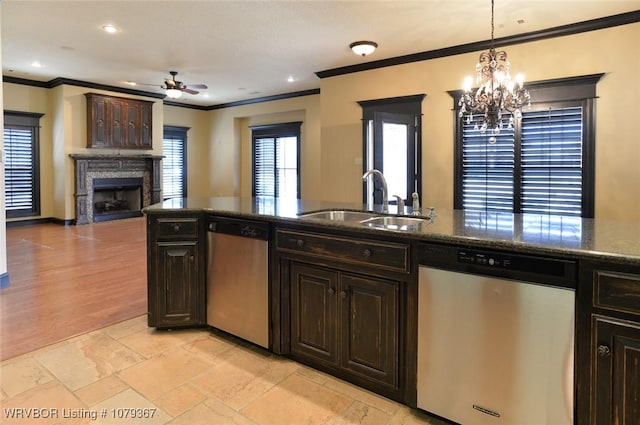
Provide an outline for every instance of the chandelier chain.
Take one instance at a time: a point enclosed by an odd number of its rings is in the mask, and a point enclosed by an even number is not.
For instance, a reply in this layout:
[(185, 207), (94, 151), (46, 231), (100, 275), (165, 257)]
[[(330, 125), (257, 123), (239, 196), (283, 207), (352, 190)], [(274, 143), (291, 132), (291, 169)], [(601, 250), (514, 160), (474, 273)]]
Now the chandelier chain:
[(494, 47), (494, 0), (491, 0), (491, 41), (490, 46), (492, 50)]

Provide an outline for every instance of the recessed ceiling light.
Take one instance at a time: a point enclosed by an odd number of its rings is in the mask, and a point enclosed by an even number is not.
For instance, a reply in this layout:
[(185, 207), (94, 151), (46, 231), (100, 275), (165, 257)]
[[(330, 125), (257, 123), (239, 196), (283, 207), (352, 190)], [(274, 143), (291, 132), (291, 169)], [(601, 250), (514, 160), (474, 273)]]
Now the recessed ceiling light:
[(33, 61), (31, 64), (32, 67), (37, 68), (41, 68), (42, 66), (42, 64), (38, 61)]
[(291, 83), (295, 81), (294, 77), (293, 76), (289, 76), (287, 80), (287, 82)]
[(131, 86), (136, 86), (137, 84), (136, 82), (130, 81), (125, 81), (125, 83)]
[(104, 31), (111, 34), (118, 32), (118, 28), (113, 25), (109, 24), (107, 24), (102, 26), (103, 31)]

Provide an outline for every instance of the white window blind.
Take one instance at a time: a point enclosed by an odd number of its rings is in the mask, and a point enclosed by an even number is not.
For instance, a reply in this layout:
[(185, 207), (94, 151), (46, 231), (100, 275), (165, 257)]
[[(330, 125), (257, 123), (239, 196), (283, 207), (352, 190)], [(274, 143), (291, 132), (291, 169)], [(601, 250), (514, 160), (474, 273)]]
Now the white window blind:
[(492, 136), (488, 132), (484, 134), (462, 118), (462, 203), (464, 209), (483, 209), (500, 211), (581, 216), (582, 212), (583, 147), (582, 120), (582, 108), (578, 106), (528, 111), (523, 111), (521, 120), (515, 129), (502, 129), (498, 135)]
[(254, 138), (254, 174), (255, 196), (276, 196), (276, 138), (272, 137), (267, 137), (263, 138)]
[(468, 123), (463, 118), (463, 144), (462, 148), (463, 190), (463, 208), (468, 209), (484, 209), (508, 211), (513, 210), (515, 155), (514, 134), (514, 130), (502, 130), (498, 135), (494, 136), (496, 142), (490, 143), (490, 135), (484, 134), (474, 127), (474, 123)]
[(34, 216), (40, 215), (39, 133), (40, 125), (40, 118), (44, 115), (39, 113), (12, 111), (4, 111), (4, 128), (3, 133), (5, 156), (5, 208), (7, 218)]
[(522, 175), (522, 212), (580, 216), (582, 199), (582, 107), (577, 107), (524, 112), (522, 119), (521, 153)]
[(162, 190), (164, 199), (187, 197), (186, 190), (186, 129), (174, 130), (169, 130), (165, 129), (163, 139), (163, 157), (162, 161), (163, 175), (163, 183)]
[(6, 155), (5, 170), (5, 194), (6, 208), (7, 212), (25, 211), (32, 212), (34, 208), (35, 185), (36, 169), (34, 150), (34, 127), (22, 127), (9, 125), (4, 127), (4, 147)]
[(299, 190), (299, 154), (300, 122), (279, 124), (252, 127), (253, 155), (253, 196), (269, 196), (295, 199), (300, 197)]

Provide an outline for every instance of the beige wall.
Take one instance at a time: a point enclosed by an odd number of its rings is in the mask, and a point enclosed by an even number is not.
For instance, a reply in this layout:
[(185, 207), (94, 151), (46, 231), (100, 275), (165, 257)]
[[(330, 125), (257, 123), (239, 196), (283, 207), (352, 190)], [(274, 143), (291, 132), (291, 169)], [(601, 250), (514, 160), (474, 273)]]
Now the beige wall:
[[(361, 113), (357, 101), (423, 93), (427, 95), (423, 102), (422, 161), (423, 205), (453, 208), (453, 101), (446, 91), (459, 89), (465, 76), (473, 73), (478, 54), (473, 53), (322, 79), (321, 86), (322, 175), (326, 183), (325, 199), (352, 201), (360, 199), (362, 187), (361, 179), (362, 167), (359, 162), (362, 154)], [(634, 116), (640, 96), (640, 51), (637, 46), (640, 35), (640, 23), (505, 48), (512, 64), (513, 74), (524, 72), (528, 81), (533, 81), (601, 73), (606, 74), (597, 85), (596, 157), (596, 218), (640, 221), (640, 145)]]
[[(162, 125), (153, 125), (153, 150), (145, 151), (138, 151), (111, 149), (90, 149), (86, 148), (87, 138), (86, 98), (83, 93), (92, 92), (149, 100), (151, 99), (119, 94), (73, 86), (63, 85), (48, 89), (8, 83), (4, 83), (4, 110), (42, 113), (40, 133), (40, 153), (41, 217), (69, 220), (75, 218), (74, 183), (74, 162), (68, 155), (73, 153), (132, 154), (146, 153), (159, 155), (162, 151)], [(153, 123), (163, 123), (163, 103), (155, 98), (150, 100), (155, 101), (153, 108)]]
[[(0, 214), (0, 276), (4, 275), (8, 272), (7, 265), (6, 238), (6, 214)], [(5, 200), (4, 193), (5, 189), (4, 180), (5, 175), (4, 170), (4, 163), (2, 160), (2, 165), (0, 168), (0, 188), (3, 194), (0, 198), (0, 205), (1, 211), (5, 212)], [(4, 151), (3, 131), (0, 135), (0, 154)], [(3, 108), (3, 87), (0, 87), (0, 108)], [(4, 129), (4, 113), (0, 118), (0, 128)], [(0, 23), (1, 21), (1, 16), (2, 8), (0, 3)], [(0, 49), (0, 64), (2, 63), (1, 56), (2, 58), (1, 50), (1, 46)], [(1, 41), (1, 34), (0, 36), (0, 47), (2, 44)]]
[(210, 143), (208, 151), (211, 170), (208, 176), (212, 196), (251, 196), (251, 136), (248, 126), (302, 121), (301, 132), (301, 194), (304, 199), (322, 199), (322, 187), (319, 155), (322, 147), (320, 140), (320, 95), (311, 95), (300, 97), (215, 110), (211, 111), (210, 120)]
[[(302, 198), (360, 202), (362, 191), (362, 143), (361, 110), (356, 101), (426, 93), (423, 103), (423, 141), (422, 194), (423, 205), (450, 208), (453, 204), (453, 100), (446, 91), (459, 89), (465, 76), (473, 73), (478, 53), (473, 53), (321, 79), (321, 94), (207, 111), (162, 105), (158, 100), (154, 106), (154, 151), (146, 153), (161, 154), (162, 124), (188, 127), (188, 195), (192, 197), (228, 196), (249, 196), (251, 192), (251, 147), (249, 125), (303, 121), (301, 143)], [(635, 41), (640, 39), (640, 23), (576, 35), (507, 47), (514, 73), (524, 72), (528, 82), (605, 72), (597, 87), (596, 158), (596, 218), (640, 221), (640, 147), (633, 118), (640, 95), (640, 54)], [(50, 90), (4, 83), (4, 109), (46, 113), (42, 120), (41, 141), (43, 217), (73, 218), (73, 164), (68, 153), (86, 152), (86, 104), (83, 94), (87, 89), (62, 85)]]
[(210, 197), (210, 188), (208, 176), (211, 166), (208, 159), (209, 133), (209, 112), (194, 109), (171, 106), (163, 106), (164, 125), (185, 127), (189, 128), (187, 135), (187, 197)]

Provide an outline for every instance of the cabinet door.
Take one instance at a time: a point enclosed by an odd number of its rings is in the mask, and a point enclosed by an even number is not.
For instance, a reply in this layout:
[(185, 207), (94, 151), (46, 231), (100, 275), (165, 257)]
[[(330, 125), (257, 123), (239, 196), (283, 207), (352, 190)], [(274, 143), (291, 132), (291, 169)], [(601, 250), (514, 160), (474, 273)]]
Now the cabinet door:
[(397, 388), (398, 382), (398, 366), (397, 361), (399, 353), (398, 346), (398, 286), (397, 282), (346, 274), (342, 274), (340, 283), (339, 304), (341, 320), (341, 367), (363, 377), (383, 384), (393, 388)]
[(126, 118), (126, 146), (134, 148), (137, 147), (141, 147), (141, 135), (140, 133), (141, 127), (140, 106), (135, 103), (125, 103), (123, 106)]
[(126, 119), (125, 108), (123, 107), (123, 103), (117, 100), (111, 100), (108, 102), (111, 118), (109, 131), (111, 138), (107, 145), (109, 147), (119, 147), (125, 144), (126, 138)]
[(145, 103), (140, 105), (139, 110), (139, 114), (140, 118), (138, 131), (140, 140), (139, 141), (139, 146), (148, 149), (152, 149), (152, 103)]
[(337, 272), (321, 268), (292, 263), (290, 283), (291, 291), (290, 307), (291, 311), (291, 353), (310, 359), (315, 363), (319, 363), (330, 366), (337, 366), (337, 346), (336, 342), (337, 328), (336, 306), (337, 278)]
[(594, 316), (595, 342), (593, 357), (595, 376), (595, 383), (593, 392), (595, 411), (592, 423), (599, 425), (635, 425), (640, 424), (640, 324), (634, 324), (627, 322), (618, 322), (602, 317)]
[(88, 128), (90, 132), (88, 142), (88, 147), (103, 147), (108, 146), (110, 137), (108, 133), (108, 122), (110, 121), (108, 115), (109, 102), (104, 97), (88, 97)]
[(157, 242), (156, 287), (155, 323), (151, 326), (164, 327), (194, 325), (203, 324), (205, 319), (203, 310), (200, 306), (205, 295), (201, 289), (201, 281), (200, 270), (198, 266), (199, 248), (197, 241), (183, 241), (179, 242)]

